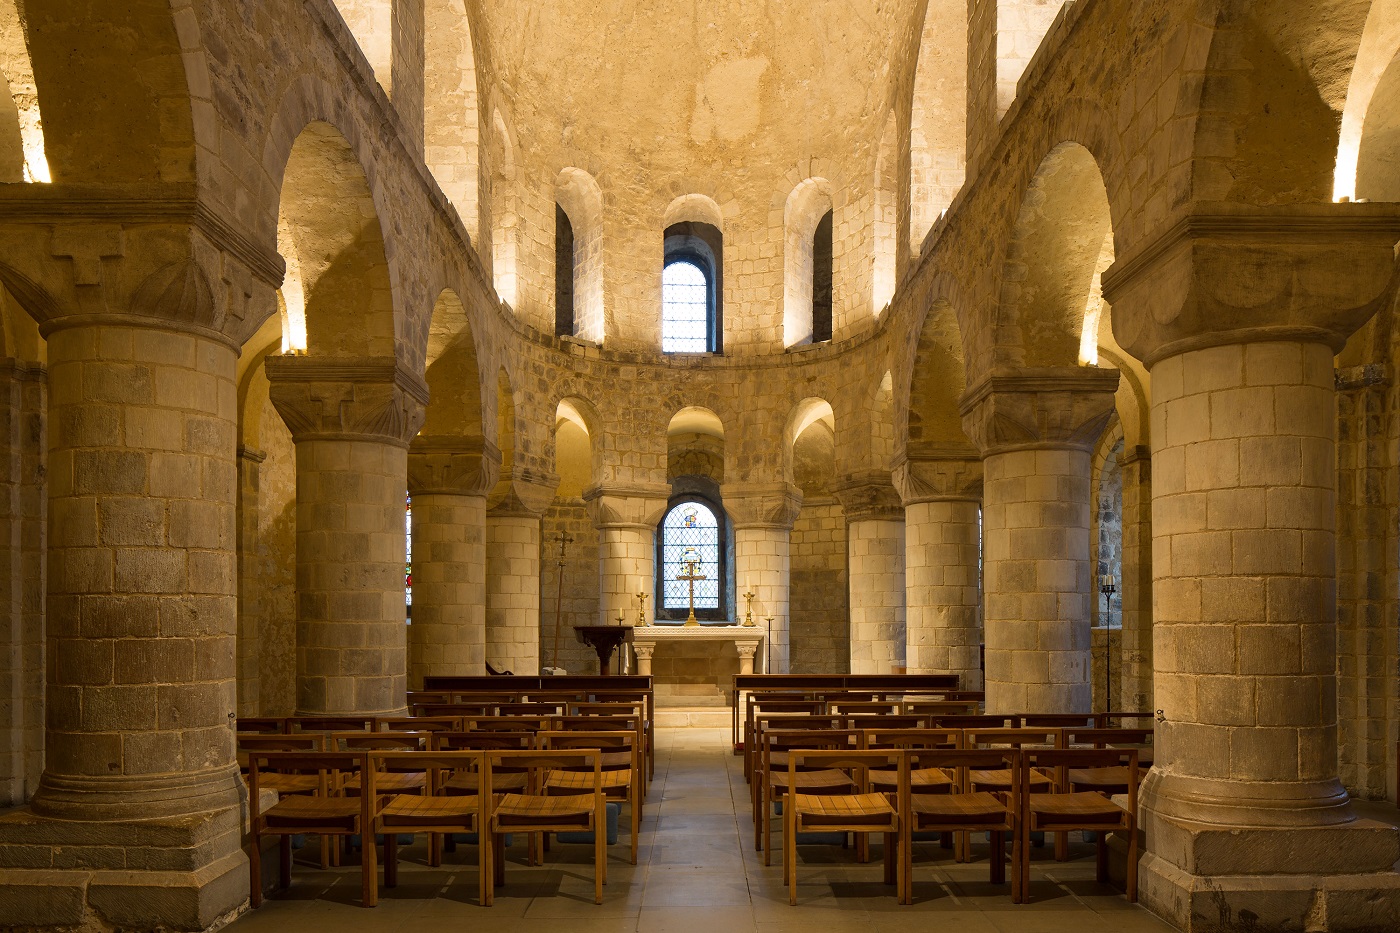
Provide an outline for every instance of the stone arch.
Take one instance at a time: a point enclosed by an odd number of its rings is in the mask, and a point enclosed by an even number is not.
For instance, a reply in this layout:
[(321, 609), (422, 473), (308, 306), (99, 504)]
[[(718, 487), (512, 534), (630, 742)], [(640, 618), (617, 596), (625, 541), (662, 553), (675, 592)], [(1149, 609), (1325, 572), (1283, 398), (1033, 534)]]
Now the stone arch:
[(501, 482), (508, 482), (516, 466), (517, 456), (518, 424), (516, 399), (512, 381), (506, 368), (502, 366), (497, 372), (495, 416), (496, 444), (501, 456), (500, 474)]
[(426, 409), (424, 425), (419, 434), (425, 437), (458, 437), (479, 440), (484, 438), (482, 384), (478, 356), (471, 326), (460, 298), (449, 288), (440, 293), (433, 310), (428, 339), (425, 375), (430, 394), (430, 402)]
[(677, 223), (696, 222), (709, 224), (724, 233), (724, 213), (719, 204), (712, 198), (704, 194), (692, 193), (676, 197), (666, 208), (663, 215), (662, 230)]
[(837, 439), (837, 427), (833, 406), (821, 397), (807, 397), (797, 402), (791, 410), (785, 424), (783, 438), (783, 457), (782, 470), (783, 478), (788, 482), (794, 482), (794, 449), (798, 440), (808, 428), (818, 421), (824, 422), (827, 429), (831, 431), (834, 445)]
[[(25, 137), (27, 156), (33, 156), (32, 173), (40, 177), (38, 153), (42, 151), (53, 181), (74, 183), (163, 183), (195, 181), (197, 142), (186, 63), (170, 0), (134, 0), (117, 4), (26, 3), (22, 25), (11, 17), (4, 28), (6, 76), (13, 82), (11, 91), (23, 95), (27, 92), (18, 44), (27, 44), (36, 100), (23, 110), (32, 127), (38, 127), (38, 98), (44, 102), (41, 151), (34, 133)], [(204, 140), (209, 151), (218, 151), (217, 142)], [(204, 130), (218, 133), (212, 122)]]
[(519, 301), (520, 249), (521, 222), (516, 159), (516, 143), (513, 132), (499, 109), (495, 109), (492, 116), (491, 205), (491, 247), (493, 283), (500, 299), (514, 309)]
[(1372, 0), (1351, 72), (1339, 133), (1333, 192), (1335, 200), (1351, 199), (1360, 196), (1356, 190), (1359, 150), (1372, 103), (1377, 97), (1382, 78), (1394, 69), (1395, 58), (1400, 54), (1400, 0)]
[(593, 343), (603, 343), (606, 315), (604, 294), (603, 201), (601, 189), (591, 174), (581, 168), (567, 167), (560, 172), (555, 185), (555, 201), (568, 217), (573, 230), (574, 257), (574, 336)]
[(16, 0), (4, 0), (0, 5), (0, 76), (4, 85), (0, 90), (0, 182), (9, 183), (25, 181), (49, 182), (51, 178), (44, 146), (43, 128), (36, 85), (24, 27), (20, 19)]
[(967, 109), (967, 4), (961, 0), (927, 0), (913, 84), (910, 128), (910, 252), (919, 256), (925, 237), (964, 183), (966, 167)]
[[(1089, 362), (1081, 356), (1087, 318), (1094, 326), (1091, 334), (1097, 334), (1098, 313), (1103, 299), (1094, 291), (1102, 273), (1113, 261), (1111, 205), (1094, 155), (1085, 147), (1072, 141), (1059, 144), (1042, 160), (1025, 191), (1005, 253), (998, 313), (998, 341), (1002, 350), (1014, 354), (1014, 362), (1027, 366), (1065, 366)], [(1088, 337), (1096, 352), (1098, 341)]]
[(726, 454), (725, 431), (723, 423), (712, 409), (695, 405), (680, 408), (667, 424), (667, 480), (674, 481), (677, 476), (689, 475), (704, 476), (718, 486), (725, 481), (725, 460)]
[(584, 491), (595, 483), (599, 474), (595, 439), (599, 423), (596, 411), (590, 402), (577, 396), (566, 396), (559, 401), (556, 407), (553, 442), (554, 446), (554, 471), (560, 478), (556, 496), (560, 498), (580, 497)]
[(278, 247), (288, 267), (282, 295), (287, 304), (288, 348), (318, 355), (357, 358), (395, 356), (398, 327), (395, 296), (381, 227), (368, 179), (347, 140), (332, 125), (320, 121), (307, 124), (290, 150), (281, 187)]
[(889, 470), (893, 459), (896, 445), (894, 411), (894, 387), (892, 371), (886, 370), (872, 391), (868, 403), (868, 412), (870, 436), (870, 454), (873, 468), (880, 470)]
[(479, 193), (480, 189), (480, 124), (478, 82), (473, 30), (464, 0), (427, 0), (425, 8), (425, 96), (424, 117), (425, 155), (427, 165), (473, 239), (481, 242)]
[[(1396, 27), (1397, 50), (1378, 82), (1366, 112), (1356, 150), (1354, 197), (1377, 201), (1400, 201), (1400, 25)], [(1400, 8), (1394, 14), (1400, 18)]]
[(793, 188), (784, 205), (784, 265), (783, 316), (784, 346), (789, 347), (811, 343), (813, 339), (813, 271), (814, 235), (824, 216), (833, 210), (832, 185), (826, 178), (807, 178)]
[(878, 317), (889, 304), (896, 290), (898, 265), (897, 251), (899, 187), (898, 129), (894, 111), (889, 112), (880, 138), (874, 172), (874, 187), (872, 227), (870, 239), (873, 259), (871, 287), (872, 315)]
[(934, 453), (949, 447), (965, 448), (970, 446), (963, 429), (959, 406), (966, 387), (966, 370), (958, 323), (951, 301), (939, 296), (931, 305), (914, 344), (914, 356), (909, 370), (902, 424), (898, 413), (895, 421), (896, 443), (903, 441), (904, 450), (912, 457)]

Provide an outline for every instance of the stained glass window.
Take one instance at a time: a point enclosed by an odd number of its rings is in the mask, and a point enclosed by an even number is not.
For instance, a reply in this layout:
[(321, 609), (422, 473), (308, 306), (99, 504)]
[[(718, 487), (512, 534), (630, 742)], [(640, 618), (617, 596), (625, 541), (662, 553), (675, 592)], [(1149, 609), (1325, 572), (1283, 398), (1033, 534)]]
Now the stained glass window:
[(662, 317), (662, 352), (688, 352), (703, 353), (709, 351), (710, 314), (709, 283), (703, 269), (691, 262), (680, 260), (667, 264), (663, 271)]
[(692, 575), (704, 578), (694, 581), (695, 609), (720, 609), (720, 536), (716, 514), (699, 501), (685, 501), (674, 506), (666, 516), (662, 525), (662, 565), (663, 609), (688, 610), (690, 605), (690, 581), (678, 578)]

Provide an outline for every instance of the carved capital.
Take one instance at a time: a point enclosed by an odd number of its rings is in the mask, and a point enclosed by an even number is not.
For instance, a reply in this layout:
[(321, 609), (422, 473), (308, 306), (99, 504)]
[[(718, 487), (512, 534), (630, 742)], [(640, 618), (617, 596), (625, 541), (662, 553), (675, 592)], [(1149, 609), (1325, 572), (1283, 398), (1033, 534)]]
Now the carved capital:
[(62, 328), (95, 324), (119, 324), (181, 330), (240, 347), (275, 309), (275, 291), (282, 282), (285, 266), (279, 255), (197, 198), (194, 185), (126, 186), (115, 188), (67, 185), (12, 185), (0, 190), (0, 257), (0, 279), (39, 323), (45, 337)]
[(270, 383), (270, 398), (296, 440), (373, 440), (406, 447), (422, 425), (429, 391), (422, 379), (391, 358), (357, 359), (348, 360), (302, 356), (269, 355), (265, 369)]
[(501, 464), (501, 453), (495, 445), (481, 438), (447, 437), (443, 436), (429, 437), (420, 435), (412, 439), (408, 461), (408, 490), (410, 495), (444, 494), (485, 496), (498, 482)]
[(1016, 450), (1043, 448), (1069, 448), (1090, 451), (1106, 426), (1115, 408), (1115, 394), (1120, 376), (1118, 370), (1092, 367), (1068, 367), (1020, 370), (1013, 373), (994, 373), (967, 390), (960, 406), (965, 432), (984, 456)]
[(494, 516), (523, 516), (540, 517), (554, 499), (559, 482), (559, 475), (542, 473), (517, 466), (500, 476), (490, 494), (488, 501), (488, 512)]
[(918, 456), (911, 454), (896, 462), (892, 471), (892, 480), (905, 507), (921, 502), (944, 501), (980, 501), (983, 475), (981, 459), (971, 449)]
[(888, 471), (872, 470), (847, 475), (837, 480), (832, 486), (832, 491), (843, 508), (847, 522), (872, 521), (904, 521), (904, 505)]
[(1323, 342), (1339, 352), (1347, 337), (1372, 315), (1395, 287), (1395, 244), (1400, 238), (1400, 205), (1347, 203), (1259, 207), (1230, 204), (1198, 204), (1159, 233), (1118, 258), (1102, 277), (1104, 299), (1112, 305), (1113, 331), (1121, 346), (1149, 366), (1166, 357), (1210, 346), (1274, 339)]
[(662, 484), (642, 484), (625, 486), (609, 484), (592, 486), (585, 490), (582, 495), (595, 526), (599, 528), (620, 527), (654, 528), (664, 513), (669, 502), (670, 486)]
[(787, 483), (759, 484), (741, 483), (737, 484), (725, 484), (720, 488), (724, 506), (736, 528), (769, 528), (790, 530), (798, 517), (803, 503), (803, 494), (797, 486)]
[(632, 646), (634, 653), (639, 660), (651, 660), (656, 647), (654, 643), (650, 643), (634, 642)]

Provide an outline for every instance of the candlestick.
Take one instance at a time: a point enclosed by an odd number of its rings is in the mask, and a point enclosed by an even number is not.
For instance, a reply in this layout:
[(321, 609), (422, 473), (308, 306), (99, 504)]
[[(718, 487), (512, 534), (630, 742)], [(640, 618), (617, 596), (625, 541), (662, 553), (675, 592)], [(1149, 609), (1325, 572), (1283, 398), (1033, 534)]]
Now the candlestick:
[(645, 592), (639, 591), (636, 595), (639, 603), (638, 608), (638, 617), (637, 626), (646, 626), (645, 602), (649, 597)]
[(745, 618), (743, 625), (747, 627), (755, 627), (752, 612), (752, 602), (756, 595), (751, 591), (746, 591), (743, 595), (747, 602), (747, 608)]

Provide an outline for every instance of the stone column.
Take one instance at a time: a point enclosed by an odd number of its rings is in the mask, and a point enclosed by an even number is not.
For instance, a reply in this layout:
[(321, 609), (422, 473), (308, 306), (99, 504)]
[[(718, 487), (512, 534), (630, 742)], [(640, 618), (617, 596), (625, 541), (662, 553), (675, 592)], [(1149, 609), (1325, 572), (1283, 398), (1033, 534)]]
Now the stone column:
[[(765, 646), (765, 654), (771, 661), (771, 670), (765, 668), (765, 673), (789, 673), (790, 622), (789, 613), (790, 557), (790, 532), (801, 508), (802, 492), (790, 483), (769, 484), (725, 484), (720, 491), (734, 528), (736, 593), (753, 592), (755, 624), (766, 627), (766, 636), (771, 642)], [(771, 626), (764, 620), (772, 616)], [(735, 613), (744, 611), (741, 605)]]
[(1150, 451), (1142, 446), (1125, 450), (1119, 462), (1123, 482), (1122, 553), (1120, 590), (1122, 619), (1120, 680), (1118, 709), (1141, 712), (1154, 710), (1152, 631), (1153, 625), (1151, 470)]
[(636, 674), (649, 677), (652, 673), (652, 661), (655, 648), (655, 644), (648, 644), (644, 645), (634, 644), (633, 649), (636, 658), (637, 668)]
[(237, 711), (239, 716), (254, 717), (261, 713), (260, 692), (261, 681), (259, 621), (262, 617), (261, 604), (262, 587), (259, 580), (256, 551), (260, 517), (260, 472), (267, 453), (240, 444), (237, 451), (238, 478), (236, 538), (238, 559), (238, 621), (236, 655), (237, 685)]
[(980, 501), (982, 469), (980, 460), (963, 452), (935, 456), (908, 457), (894, 467), (894, 479), (905, 508), (906, 666), (910, 674), (957, 673), (962, 689), (982, 690), (981, 654)]
[(496, 500), (487, 513), (486, 540), (485, 660), (498, 669), (506, 669), (518, 674), (537, 674), (540, 669), (540, 516), (553, 499), (558, 477), (534, 477), (523, 471), (511, 477), (503, 477), (491, 497)]
[(293, 434), (297, 469), (297, 661), (296, 714), (394, 715), (406, 709), (406, 626), (403, 573), (406, 550), (405, 511), (408, 444), (422, 422), (428, 392), (421, 380), (392, 359), (343, 360), (298, 356), (271, 356), (265, 361), (272, 401)]
[(1159, 710), (1155, 763), (1140, 796), (1149, 850), (1141, 866), (1142, 901), (1186, 930), (1219, 929), (1242, 917), (1260, 931), (1290, 929), (1304, 922), (1329, 931), (1383, 929), (1400, 913), (1400, 886), (1391, 867), (1400, 855), (1400, 838), (1393, 827), (1356, 820), (1338, 776), (1336, 694), (1336, 397), (1332, 359), (1350, 332), (1393, 296), (1400, 214), (1394, 204), (1230, 208), (1190, 215), (1160, 239), (1121, 255), (1103, 281), (1121, 344), (1148, 365), (1152, 378), (1154, 626), (1155, 704)]
[(661, 483), (632, 486), (593, 486), (583, 492), (592, 519), (599, 530), (600, 617), (595, 624), (606, 625), (615, 624), (620, 613), (628, 625), (636, 624), (638, 617), (637, 592), (648, 593), (645, 622), (649, 624), (654, 620), (657, 595), (655, 591), (655, 529), (667, 507), (670, 487)]
[(887, 471), (873, 471), (844, 478), (831, 488), (843, 507), (847, 523), (850, 606), (850, 674), (890, 674), (906, 667), (905, 548), (905, 519), (900, 498)]
[(1089, 555), (1091, 449), (1112, 415), (1118, 371), (1074, 367), (992, 374), (967, 390), (962, 405), (964, 429), (982, 451), (984, 472), (983, 518), (985, 582), (986, 706), (988, 712), (1089, 713), (1092, 700), (1090, 675), (1092, 574)]
[(736, 644), (736, 649), (739, 656), (739, 674), (744, 675), (754, 674), (754, 660), (758, 645), (756, 644)]
[(411, 623), (408, 630), (408, 688), (421, 690), (425, 676), (485, 675), (486, 494), (496, 482), (502, 455), (488, 442), (457, 437), (419, 437), (411, 442), (408, 463), (408, 489), (413, 508), (413, 601)]

